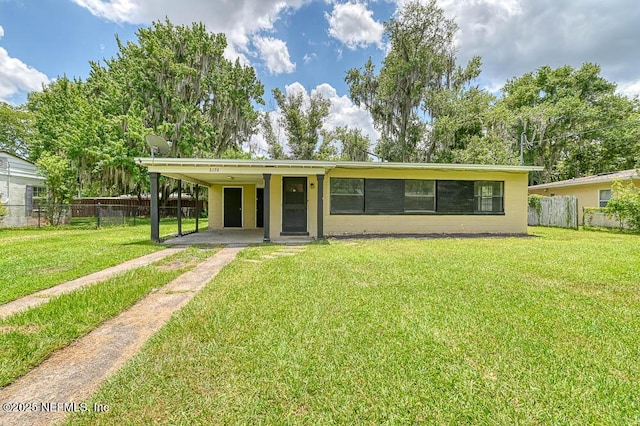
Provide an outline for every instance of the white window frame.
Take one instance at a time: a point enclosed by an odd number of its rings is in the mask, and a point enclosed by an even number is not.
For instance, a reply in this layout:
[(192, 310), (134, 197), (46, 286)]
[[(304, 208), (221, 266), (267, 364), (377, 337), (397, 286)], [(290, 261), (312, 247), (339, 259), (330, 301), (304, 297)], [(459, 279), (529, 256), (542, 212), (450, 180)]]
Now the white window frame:
[[(606, 207), (606, 206), (612, 195), (611, 189), (601, 189), (599, 190), (598, 191), (598, 206), (602, 208), (602, 207)], [(608, 192), (609, 197), (605, 200), (603, 200), (602, 194), (606, 192)], [(603, 206), (603, 201), (604, 201), (604, 205)]]

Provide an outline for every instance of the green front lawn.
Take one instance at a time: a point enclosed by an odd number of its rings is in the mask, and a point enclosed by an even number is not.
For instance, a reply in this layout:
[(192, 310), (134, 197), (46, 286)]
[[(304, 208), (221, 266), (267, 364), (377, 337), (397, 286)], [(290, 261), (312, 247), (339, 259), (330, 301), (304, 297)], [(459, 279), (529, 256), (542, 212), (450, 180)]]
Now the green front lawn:
[[(135, 226), (112, 227), (97, 229), (65, 229), (53, 228), (31, 229), (0, 229), (0, 304), (5, 303), (18, 298), (123, 262), (161, 249), (163, 247), (150, 243), (150, 226), (148, 222)], [(164, 221), (161, 224), (161, 236), (176, 232), (176, 222)]]
[(7, 385), (39, 364), (54, 352), (89, 332), (108, 319), (114, 317), (141, 299), (153, 289), (158, 289), (212, 255), (215, 251), (189, 248), (150, 265), (119, 274), (107, 280), (54, 298), (46, 303), (0, 320), (0, 387)]
[(134, 359), (95, 394), (94, 401), (110, 406), (110, 412), (72, 416), (71, 424), (366, 424), (466, 423), (487, 424), (627, 424), (640, 423), (640, 258), (638, 236), (532, 228), (535, 238), (335, 241), (308, 246), (304, 252), (291, 256), (270, 256), (282, 248), (275, 245), (246, 249), (154, 337)]

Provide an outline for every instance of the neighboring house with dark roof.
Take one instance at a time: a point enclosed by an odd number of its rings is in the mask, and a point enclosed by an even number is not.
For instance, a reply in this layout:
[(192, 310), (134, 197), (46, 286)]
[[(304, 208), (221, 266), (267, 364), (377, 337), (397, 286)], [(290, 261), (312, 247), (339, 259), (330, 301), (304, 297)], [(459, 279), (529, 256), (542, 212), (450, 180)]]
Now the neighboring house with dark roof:
[(0, 151), (0, 201), (7, 208), (8, 213), (0, 223), (0, 226), (7, 227), (26, 226), (30, 225), (34, 197), (44, 193), (45, 183), (45, 178), (40, 175), (37, 166), (30, 162), (5, 151)]
[[(611, 197), (611, 189), (612, 183), (616, 181), (627, 182), (633, 182), (636, 186), (640, 188), (640, 175), (639, 170), (633, 169), (616, 172), (603, 173), (596, 175), (531, 186), (528, 187), (529, 194), (536, 194), (546, 196), (566, 196), (570, 195), (578, 197), (578, 208), (580, 212), (584, 208), (605, 207), (608, 201)], [(582, 216), (580, 213), (579, 218), (579, 223), (582, 224)]]

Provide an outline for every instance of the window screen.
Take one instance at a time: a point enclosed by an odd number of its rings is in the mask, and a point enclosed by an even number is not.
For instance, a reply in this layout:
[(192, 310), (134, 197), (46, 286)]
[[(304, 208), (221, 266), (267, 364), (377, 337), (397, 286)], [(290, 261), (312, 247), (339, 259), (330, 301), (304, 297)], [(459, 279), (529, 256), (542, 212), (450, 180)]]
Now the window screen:
[(436, 186), (436, 211), (440, 213), (474, 213), (475, 209), (474, 188), (474, 181), (438, 180)]
[(502, 181), (429, 180), (407, 179), (374, 179), (330, 178), (331, 209), (331, 214), (386, 214), (390, 215), (420, 213), (461, 214), (504, 213), (503, 193), (504, 185)]
[(368, 214), (399, 214), (404, 212), (404, 197), (405, 191), (404, 180), (400, 179), (365, 179), (365, 212)]
[(364, 213), (364, 179), (338, 178), (330, 178), (330, 203), (331, 213)]
[(408, 213), (415, 212), (426, 212), (435, 211), (435, 181), (431, 180), (405, 180), (404, 211)]

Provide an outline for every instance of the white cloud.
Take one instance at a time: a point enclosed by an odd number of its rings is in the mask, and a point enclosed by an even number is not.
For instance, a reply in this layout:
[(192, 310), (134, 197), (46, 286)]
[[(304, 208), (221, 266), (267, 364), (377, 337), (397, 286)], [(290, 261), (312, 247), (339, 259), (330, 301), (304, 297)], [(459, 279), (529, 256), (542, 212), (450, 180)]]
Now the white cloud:
[(349, 48), (353, 50), (359, 47), (365, 47), (372, 44), (382, 46), (383, 25), (373, 19), (373, 12), (367, 9), (366, 5), (362, 3), (357, 2), (353, 3), (335, 4), (331, 14), (324, 14), (329, 23), (329, 35), (341, 41)]
[(284, 87), (286, 95), (295, 95), (302, 94), (303, 98), (303, 104), (305, 108), (309, 106), (310, 97), (317, 93), (330, 100), (331, 104), (329, 115), (326, 119), (323, 127), (329, 131), (338, 127), (348, 126), (354, 128), (362, 129), (364, 135), (368, 135), (372, 142), (376, 142), (379, 136), (373, 125), (373, 122), (369, 113), (363, 107), (358, 107), (345, 95), (339, 96), (335, 88), (328, 83), (324, 83), (317, 86), (309, 92), (301, 83), (297, 81)]
[(636, 97), (640, 97), (640, 79), (635, 81), (623, 82), (618, 84), (618, 88), (617, 92), (622, 94), (630, 98)]
[(304, 63), (307, 64), (313, 61), (318, 56), (314, 53), (310, 53), (312, 54), (305, 54), (303, 58)]
[(143, 11), (139, 7), (133, 0), (111, 0), (107, 1), (99, 0), (71, 0), (76, 4), (87, 9), (94, 15), (115, 22), (144, 23)]
[(329, 84), (325, 83), (319, 85), (311, 91), (312, 95), (317, 92), (321, 94), (325, 98), (331, 100), (331, 106), (330, 113), (325, 122), (324, 128), (328, 130), (346, 126), (353, 128), (361, 129), (364, 135), (369, 136), (373, 146), (379, 137), (379, 133), (374, 128), (373, 121), (370, 115), (364, 108), (356, 106), (346, 95), (338, 96), (336, 89)]
[[(43, 84), (49, 83), (49, 79), (45, 74), (26, 64), (19, 59), (11, 57), (4, 48), (0, 47), (0, 101), (9, 102), (14, 95), (22, 94), (33, 91), (37, 91), (41, 90)], [(4, 37), (4, 29), (0, 25), (0, 38)]]
[[(601, 65), (603, 76), (611, 81), (632, 82), (637, 80), (640, 67), (640, 56), (633, 54), (640, 42), (640, 10), (636, 0), (610, 0), (606, 2), (586, 2), (579, 0), (439, 0), (438, 4), (444, 9), (447, 16), (454, 19), (460, 28), (456, 41), (459, 48), (459, 59), (463, 64), (474, 55), (481, 56), (483, 63), (481, 79), (489, 86), (502, 86), (508, 78), (517, 77), (546, 65), (556, 68), (565, 65), (579, 67), (586, 62), (594, 62)], [(405, 0), (396, 0), (400, 5)]]
[[(351, 128), (361, 129), (363, 134), (369, 137), (373, 148), (379, 137), (379, 133), (374, 129), (373, 122), (369, 113), (365, 110), (354, 105), (347, 96), (339, 96), (335, 88), (329, 84), (325, 83), (319, 85), (309, 93), (301, 83), (297, 81), (291, 84), (286, 85), (284, 90), (285, 94), (302, 94), (303, 98), (303, 105), (305, 108), (309, 106), (310, 98), (314, 93), (319, 93), (325, 98), (331, 100), (331, 106), (329, 115), (326, 119), (323, 128), (327, 130), (331, 130), (343, 126), (348, 126)], [(286, 138), (283, 130), (278, 128), (278, 121), (281, 116), (281, 112), (277, 110), (270, 113), (272, 124), (281, 144), (286, 148)], [(249, 144), (257, 148), (258, 153), (266, 154), (268, 148), (262, 135), (258, 134), (253, 137)]]
[(225, 52), (225, 56), (230, 59), (238, 57), (247, 64), (251, 37), (263, 30), (273, 29), (273, 25), (283, 10), (299, 8), (303, 3), (312, 0), (235, 0), (231, 1), (221, 0), (214, 1), (209, 0), (71, 0), (94, 15), (111, 21), (135, 24), (148, 24), (155, 20), (163, 20), (167, 15), (173, 23), (189, 25), (193, 22), (203, 22), (211, 32), (223, 32), (227, 35), (228, 47)]
[(296, 68), (296, 64), (291, 62), (289, 53), (286, 42), (270, 37), (255, 36), (253, 42), (257, 49), (260, 56), (270, 73), (275, 75), (294, 72)]

